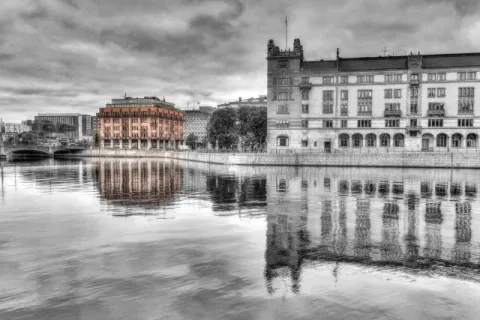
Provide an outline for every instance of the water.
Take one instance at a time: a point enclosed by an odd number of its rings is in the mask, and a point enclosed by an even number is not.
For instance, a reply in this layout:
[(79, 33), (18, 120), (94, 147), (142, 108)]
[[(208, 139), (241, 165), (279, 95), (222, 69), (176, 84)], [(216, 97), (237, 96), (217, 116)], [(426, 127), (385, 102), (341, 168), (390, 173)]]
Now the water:
[(97, 160), (65, 161), (51, 160), (1, 163), (0, 232), (0, 319), (345, 319), (477, 319), (480, 312), (480, 216), (479, 193), (480, 171), (396, 169), (248, 167), (234, 167), (163, 160)]

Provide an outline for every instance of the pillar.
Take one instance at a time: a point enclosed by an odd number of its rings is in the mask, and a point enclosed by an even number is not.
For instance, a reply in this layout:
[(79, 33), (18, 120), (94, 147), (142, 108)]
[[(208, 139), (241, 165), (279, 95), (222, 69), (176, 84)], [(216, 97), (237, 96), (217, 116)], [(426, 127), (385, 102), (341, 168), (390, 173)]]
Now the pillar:
[(152, 149), (152, 140), (151, 139), (147, 139), (147, 148), (148, 150)]
[(128, 147), (130, 149), (132, 149), (132, 139), (128, 139), (129, 144)]
[(137, 142), (137, 149), (141, 149), (141, 139), (138, 139)]

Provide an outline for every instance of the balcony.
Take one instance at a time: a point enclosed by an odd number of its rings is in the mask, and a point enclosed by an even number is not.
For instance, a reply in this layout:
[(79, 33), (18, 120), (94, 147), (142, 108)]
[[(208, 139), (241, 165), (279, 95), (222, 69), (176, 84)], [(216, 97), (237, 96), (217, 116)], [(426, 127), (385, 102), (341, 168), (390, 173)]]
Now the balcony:
[(409, 81), (410, 86), (417, 86), (415, 87), (419, 86), (420, 82), (418, 79), (410, 79), (410, 83)]
[(308, 82), (301, 82), (299, 86), (300, 90), (310, 90), (312, 86), (312, 84)]
[(372, 112), (371, 110), (369, 111), (362, 111), (358, 110), (357, 114), (359, 115), (357, 116), (372, 116)]
[(442, 109), (438, 109), (440, 110), (428, 110), (427, 112), (427, 116), (430, 117), (444, 117), (445, 115), (445, 111)]
[(348, 108), (342, 108), (340, 112), (340, 115), (343, 116), (348, 116)]
[(401, 117), (401, 110), (385, 110), (384, 113), (384, 117)]
[(410, 125), (406, 126), (406, 131), (409, 132), (419, 132), (421, 131), (421, 127), (418, 125)]

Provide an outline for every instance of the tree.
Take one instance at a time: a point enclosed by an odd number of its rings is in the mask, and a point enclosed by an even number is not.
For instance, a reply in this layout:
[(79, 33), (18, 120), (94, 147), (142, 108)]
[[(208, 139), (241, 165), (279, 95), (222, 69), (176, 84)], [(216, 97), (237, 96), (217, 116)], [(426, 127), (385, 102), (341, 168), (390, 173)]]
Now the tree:
[(187, 136), (185, 144), (191, 148), (189, 149), (195, 150), (196, 148), (198, 138), (197, 137), (194, 133), (191, 133)]
[(242, 145), (243, 149), (252, 149), (257, 150), (261, 149), (264, 145), (266, 141), (267, 133), (267, 111), (265, 107), (257, 107), (243, 106), (238, 109), (238, 117), (239, 133), (242, 139)]
[(211, 144), (215, 146), (218, 140), (218, 146), (221, 150), (225, 148), (230, 149), (234, 147), (238, 141), (237, 122), (237, 112), (232, 108), (223, 108), (217, 110), (213, 113), (207, 126), (208, 140)]
[(94, 145), (95, 147), (99, 147), (100, 143), (100, 139), (99, 134), (98, 132), (95, 132), (94, 139)]

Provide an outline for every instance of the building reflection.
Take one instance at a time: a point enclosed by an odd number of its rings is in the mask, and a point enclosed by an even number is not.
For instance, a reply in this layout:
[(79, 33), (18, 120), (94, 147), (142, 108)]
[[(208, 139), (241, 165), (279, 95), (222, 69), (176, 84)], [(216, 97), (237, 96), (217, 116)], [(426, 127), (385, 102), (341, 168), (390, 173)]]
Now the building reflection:
[[(159, 205), (164, 205), (173, 201), (176, 195), (183, 187), (184, 177), (183, 167), (173, 162), (167, 163), (161, 160), (137, 160), (101, 159), (95, 162), (95, 176), (97, 177), (99, 191), (101, 196), (110, 203), (121, 206), (130, 207), (140, 207), (144, 209), (158, 209)], [(142, 211), (131, 213), (134, 214), (142, 214)]]
[(267, 240), (265, 274), (267, 289), (271, 294), (288, 282), (292, 293), (300, 292), (303, 265), (312, 262), (320, 263), (331, 262), (333, 276), (340, 277), (338, 262), (353, 262), (363, 264), (402, 266), (406, 268), (430, 268), (434, 270), (436, 264), (449, 265), (460, 265), (473, 269), (479, 269), (480, 236), (474, 237), (472, 230), (474, 206), (478, 211), (477, 186), (478, 173), (473, 174), (466, 172), (452, 181), (450, 171), (437, 171), (427, 175), (419, 171), (411, 174), (401, 172), (380, 172), (343, 168), (306, 168), (301, 170), (285, 169), (278, 173), (274, 171), (267, 174)]

